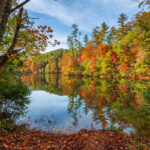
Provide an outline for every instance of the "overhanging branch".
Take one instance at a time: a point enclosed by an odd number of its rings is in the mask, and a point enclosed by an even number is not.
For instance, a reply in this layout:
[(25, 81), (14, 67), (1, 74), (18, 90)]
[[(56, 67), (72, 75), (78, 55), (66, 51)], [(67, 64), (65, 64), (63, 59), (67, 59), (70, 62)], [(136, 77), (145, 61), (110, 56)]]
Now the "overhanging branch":
[(30, 1), (31, 0), (27, 0), (21, 3), (17, 6), (11, 10), (10, 9), (10, 13), (11, 13), (17, 9), (21, 7)]

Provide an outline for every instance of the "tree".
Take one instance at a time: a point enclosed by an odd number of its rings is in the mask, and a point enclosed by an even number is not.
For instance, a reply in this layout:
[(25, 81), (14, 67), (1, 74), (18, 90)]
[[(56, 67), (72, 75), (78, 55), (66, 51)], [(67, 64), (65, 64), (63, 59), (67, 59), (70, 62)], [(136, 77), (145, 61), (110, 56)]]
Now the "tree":
[(123, 13), (119, 15), (121, 16), (118, 18), (118, 23), (120, 27), (124, 28), (125, 24), (125, 21), (129, 18), (124, 14)]
[(11, 46), (7, 49), (7, 53), (3, 54), (5, 55), (0, 56), (0, 68), (8, 61), (9, 57), (9, 55), (15, 54), (16, 52), (15, 50), (14, 52), (15, 45), (16, 45), (19, 32), (19, 31), (21, 27), (21, 20), (23, 12), (23, 8), (21, 8), (18, 13), (18, 17), (16, 27), (15, 32)]
[(108, 32), (109, 27), (107, 25), (104, 21), (101, 25), (101, 29), (99, 33), (99, 39), (100, 43), (103, 42), (107, 41), (106, 40), (106, 35)]
[(92, 32), (92, 43), (94, 47), (96, 47), (100, 44), (104, 42), (106, 42), (106, 36), (108, 32), (109, 27), (107, 25), (104, 21), (101, 25), (101, 29), (100, 27), (95, 27)]
[[(1, 54), (0, 59), (0, 69), (9, 61), (7, 60), (14, 59), (17, 55), (17, 59), (19, 59), (21, 55), (22, 56), (28, 56), (32, 55), (32, 56), (37, 54), (41, 51), (44, 51), (48, 43), (52, 44), (53, 46), (60, 43), (55, 40), (53, 44), (49, 39), (53, 38), (52, 34), (53, 30), (49, 27), (45, 26), (41, 26), (35, 27), (33, 26), (33, 22), (31, 21), (30, 20), (28, 16), (27, 11), (23, 10), (23, 8), (22, 6), (30, 0), (26, 0), (25, 2), (18, 5), (16, 7), (11, 9), (11, 13), (12, 12), (18, 8), (20, 8), (18, 12), (18, 14), (14, 13), (11, 14), (7, 21), (7, 26), (5, 29), (5, 33), (3, 36), (3, 38), (0, 44), (0, 50)], [(15, 27), (15, 31), (14, 29)]]
[(112, 46), (112, 42), (114, 41), (116, 34), (116, 28), (114, 27), (112, 27), (109, 32), (106, 38), (107, 44), (110, 46)]
[(126, 35), (127, 31), (127, 29), (125, 25), (125, 21), (129, 18), (124, 14), (123, 13), (121, 14), (120, 15), (118, 19), (119, 28), (117, 34), (118, 39), (122, 39), (123, 36)]
[(82, 46), (82, 44), (80, 40), (81, 34), (79, 31), (78, 26), (77, 24), (73, 24), (72, 27), (73, 30), (70, 36), (68, 36), (68, 39), (67, 39), (69, 47), (71, 50), (73, 55), (73, 59), (76, 66), (77, 64), (77, 59), (79, 55), (79, 51), (81, 50)]
[(100, 27), (97, 26), (93, 29), (92, 34), (92, 45), (96, 47), (98, 44), (99, 46), (99, 40), (98, 42), (99, 34)]
[(5, 33), (8, 20), (9, 17), (11, 13), (15, 11), (16, 9), (20, 8), (19, 12), (18, 13), (18, 17), (16, 25), (16, 27), (14, 35), (12, 42), (12, 43), (8, 49), (7, 48), (7, 53), (3, 54), (5, 55), (0, 56), (0, 71), (2, 67), (6, 62), (7, 62), (9, 58), (8, 56), (17, 52), (14, 51), (14, 48), (16, 44), (18, 36), (19, 31), (21, 26), (21, 20), (23, 12), (23, 8), (22, 6), (31, 0), (27, 0), (22, 3), (18, 5), (14, 8), (12, 8), (13, 3), (12, 0), (0, 0), (0, 9), (1, 7), (0, 12), (0, 46), (2, 43), (3, 37)]
[(85, 47), (88, 43), (89, 41), (88, 35), (86, 33), (83, 40), (84, 42)]
[(18, 5), (14, 8), (12, 8), (13, 3), (12, 0), (0, 0), (0, 44), (1, 44), (3, 37), (5, 33), (6, 28), (9, 16), (10, 16), (10, 14), (16, 10), (24, 5), (31, 0), (26, 0), (22, 3)]
[(144, 6), (148, 6), (149, 10), (150, 8), (150, 0), (144, 0), (140, 2), (139, 7), (139, 8), (143, 6), (144, 8)]

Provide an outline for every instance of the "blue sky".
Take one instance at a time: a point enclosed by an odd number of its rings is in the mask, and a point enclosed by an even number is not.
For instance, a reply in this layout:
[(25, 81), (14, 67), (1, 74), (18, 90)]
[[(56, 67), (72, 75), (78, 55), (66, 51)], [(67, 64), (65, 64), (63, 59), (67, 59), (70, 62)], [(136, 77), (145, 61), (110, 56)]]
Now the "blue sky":
[(71, 32), (71, 25), (75, 23), (77, 23), (79, 26), (80, 31), (84, 34), (86, 34), (90, 35), (92, 30), (95, 26), (100, 26), (102, 22), (106, 22), (109, 26), (117, 26), (117, 20), (118, 16), (122, 13), (125, 13), (129, 18), (129, 20), (139, 11), (138, 6), (138, 2), (135, 0), (56, 0), (58, 1), (50, 0), (31, 0), (27, 5), (26, 3), (25, 8), (28, 10), (30, 17), (38, 17), (39, 19), (34, 21), (37, 24), (47, 25), (50, 26), (54, 31), (54, 38), (61, 42), (61, 46), (51, 47), (50, 44), (46, 50), (46, 52), (59, 48), (67, 48), (67, 37)]

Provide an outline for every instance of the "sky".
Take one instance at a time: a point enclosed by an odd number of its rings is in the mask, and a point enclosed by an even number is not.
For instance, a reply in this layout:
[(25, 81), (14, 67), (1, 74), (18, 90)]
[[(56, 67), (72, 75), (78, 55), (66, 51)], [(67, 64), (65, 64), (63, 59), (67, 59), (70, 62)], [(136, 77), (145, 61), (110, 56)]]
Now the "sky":
[[(55, 39), (61, 42), (59, 43), (62, 43), (58, 46), (53, 47), (49, 45), (46, 50), (46, 52), (47, 52), (60, 48), (68, 48), (67, 43), (67, 37), (71, 32), (71, 26), (75, 23), (79, 25), (79, 30), (81, 31), (82, 35), (86, 34), (91, 35), (92, 29), (96, 26), (100, 26), (104, 21), (109, 27), (116, 26), (117, 28), (117, 20), (119, 16), (121, 13), (125, 13), (129, 18), (130, 21), (139, 10), (138, 8), (138, 4), (137, 0), (56, 0), (58, 1), (52, 0), (31, 0), (30, 2), (25, 5), (25, 7), (28, 11), (30, 17), (40, 18), (34, 20), (36, 25), (45, 25), (49, 26), (53, 29), (54, 33), (53, 34)], [(25, 0), (20, 0), (23, 1)]]

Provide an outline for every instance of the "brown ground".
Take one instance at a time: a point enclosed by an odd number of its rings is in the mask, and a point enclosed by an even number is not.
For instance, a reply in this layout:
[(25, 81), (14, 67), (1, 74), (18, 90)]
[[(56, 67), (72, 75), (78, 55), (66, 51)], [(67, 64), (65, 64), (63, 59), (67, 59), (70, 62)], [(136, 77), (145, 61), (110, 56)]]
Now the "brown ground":
[(114, 132), (101, 130), (99, 131), (94, 131), (83, 129), (78, 132), (68, 135), (64, 134), (60, 134), (45, 132), (28, 130), (23, 132), (14, 131), (14, 132), (10, 134), (5, 136), (0, 133), (0, 150), (139, 150), (149, 150), (150, 148), (150, 139), (144, 137), (130, 136), (121, 134)]

